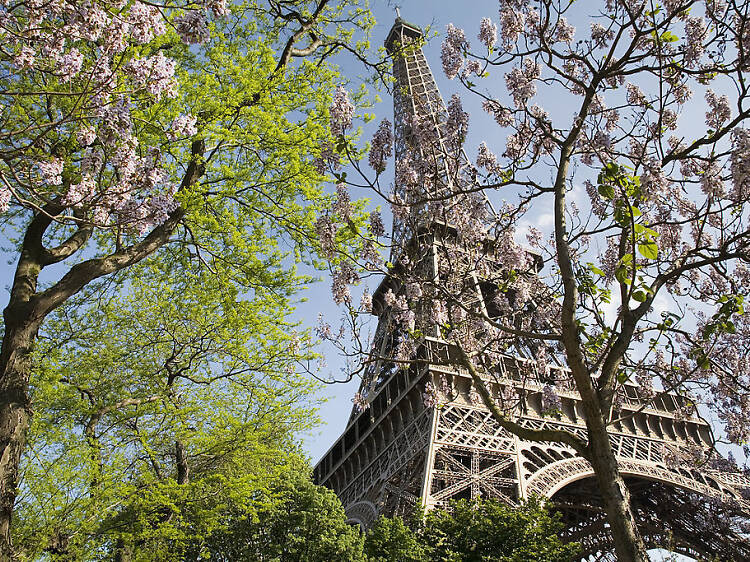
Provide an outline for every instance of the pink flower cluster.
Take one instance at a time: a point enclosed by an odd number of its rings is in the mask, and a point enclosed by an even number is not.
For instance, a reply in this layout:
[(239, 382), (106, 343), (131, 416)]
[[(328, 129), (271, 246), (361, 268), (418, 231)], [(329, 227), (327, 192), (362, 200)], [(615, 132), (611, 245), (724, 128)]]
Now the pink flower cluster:
[(484, 17), (480, 22), (480, 28), (478, 38), (490, 51), (492, 50), (497, 41), (497, 25), (493, 23), (490, 18)]
[(723, 124), (731, 118), (731, 108), (729, 104), (729, 100), (727, 95), (718, 96), (710, 89), (706, 91), (705, 98), (709, 106), (709, 110), (706, 114), (706, 125), (713, 130), (717, 130), (721, 128)]
[(40, 171), (44, 182), (50, 185), (62, 185), (62, 175), (64, 163), (60, 158), (52, 157), (47, 160), (39, 162), (38, 165)]
[(368, 161), (369, 165), (377, 172), (385, 171), (387, 159), (392, 155), (393, 149), (393, 136), (391, 128), (391, 124), (387, 119), (383, 119), (380, 124), (373, 138), (370, 149)]
[(183, 42), (187, 44), (202, 44), (207, 42), (210, 36), (204, 11), (202, 10), (187, 10), (181, 15), (174, 19), (175, 27)]
[(176, 97), (177, 93), (177, 83), (174, 76), (175, 72), (175, 63), (160, 52), (153, 56), (140, 59), (135, 58), (130, 61), (126, 67), (126, 71), (130, 74), (136, 87), (140, 88), (144, 88), (158, 100), (163, 96), (170, 98)]
[(317, 219), (314, 226), (321, 248), (323, 255), (330, 260), (335, 255), (336, 245), (336, 238), (337, 228), (334, 222), (327, 216), (322, 216)]
[(503, 45), (508, 48), (515, 44), (524, 32), (526, 20), (524, 13), (514, 9), (507, 7), (500, 10), (500, 26)]
[(537, 63), (531, 59), (524, 58), (520, 68), (515, 68), (505, 75), (506, 85), (510, 94), (513, 98), (516, 107), (523, 108), (531, 97), (535, 95), (537, 91), (534, 81), (541, 76), (541, 69)]
[(353, 266), (347, 262), (343, 262), (340, 266), (335, 269), (332, 274), (332, 291), (333, 299), (336, 304), (351, 304), (351, 297), (349, 285), (359, 282), (359, 276)]
[(352, 125), (355, 108), (349, 98), (348, 93), (343, 87), (339, 86), (335, 90), (331, 106), (329, 107), (330, 117), (330, 127), (331, 131), (334, 136), (342, 136)]
[(170, 128), (167, 133), (171, 140), (176, 140), (181, 138), (190, 137), (197, 133), (196, 121), (197, 121), (196, 117), (188, 114), (181, 114), (172, 121)]
[(462, 29), (457, 28), (452, 24), (448, 24), (446, 31), (446, 36), (442, 44), (441, 51), (441, 61), (445, 75), (450, 79), (455, 78), (458, 74), (463, 66), (464, 54), (469, 48), (469, 44)]

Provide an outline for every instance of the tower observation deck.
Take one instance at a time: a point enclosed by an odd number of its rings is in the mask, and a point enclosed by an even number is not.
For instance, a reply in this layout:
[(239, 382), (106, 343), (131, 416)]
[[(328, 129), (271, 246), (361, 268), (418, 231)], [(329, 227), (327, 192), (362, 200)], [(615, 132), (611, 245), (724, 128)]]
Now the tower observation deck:
[[(314, 468), (315, 481), (332, 489), (340, 498), (351, 522), (368, 528), (379, 515), (405, 514), (420, 502), (427, 510), (458, 498), (497, 498), (513, 506), (532, 495), (549, 499), (563, 514), (566, 538), (582, 543), (584, 559), (614, 560), (611, 539), (590, 464), (569, 447), (558, 443), (526, 441), (499, 426), (481, 400), (469, 373), (445, 360), (453, 351), (425, 310), (416, 308), (424, 327), (416, 353), (421, 360), (404, 369), (392, 360), (404, 336), (385, 297), (387, 290), (399, 295), (407, 291), (396, 275), (385, 278), (374, 296), (373, 313), (379, 318), (371, 353), (360, 391), (366, 407), (354, 408), (345, 430)], [(667, 463), (666, 455), (697, 445), (703, 447), (713, 444), (709, 424), (697, 415), (686, 417), (678, 414), (686, 399), (675, 393), (666, 393), (647, 403), (640, 398), (635, 385), (626, 384), (620, 420), (612, 424), (610, 434), (621, 472), (626, 481), (642, 535), (648, 547), (668, 544), (672, 550), (697, 557), (750, 561), (750, 545), (739, 535), (709, 536), (702, 532), (703, 520), (720, 508), (728, 518), (750, 514), (750, 504), (744, 498), (750, 482), (742, 475)], [(445, 136), (446, 108), (422, 49), (423, 33), (418, 27), (397, 18), (384, 44), (393, 59), (396, 166), (415, 149), (435, 163), (431, 177), (423, 177), (423, 194), (428, 201), (441, 200), (471, 185), (471, 168), (465, 155)], [(541, 404), (546, 375), (536, 372), (535, 349), (519, 341), (482, 378), (493, 396), (518, 393), (517, 422), (529, 428), (561, 428), (586, 438), (585, 416), (580, 397), (572, 384), (558, 390), (561, 406), (557, 415), (546, 414)], [(394, 220), (394, 249), (406, 248), (408, 239), (418, 239), (418, 255), (395, 267), (419, 267), (423, 274), (472, 282), (467, 303), (491, 315), (487, 298), (487, 279), (502, 276), (502, 264), (492, 259), (492, 244), (487, 244), (488, 261), (497, 270), (478, 274), (465, 264), (453, 263), (444, 256), (461, 256), (460, 243), (447, 224), (414, 203), (408, 216)], [(437, 132), (431, 144), (414, 143), (414, 126), (431, 122)], [(565, 380), (566, 367), (563, 360), (550, 361), (550, 371)], [(426, 387), (435, 388), (433, 401), (424, 400)], [(403, 189), (397, 177), (396, 192)]]

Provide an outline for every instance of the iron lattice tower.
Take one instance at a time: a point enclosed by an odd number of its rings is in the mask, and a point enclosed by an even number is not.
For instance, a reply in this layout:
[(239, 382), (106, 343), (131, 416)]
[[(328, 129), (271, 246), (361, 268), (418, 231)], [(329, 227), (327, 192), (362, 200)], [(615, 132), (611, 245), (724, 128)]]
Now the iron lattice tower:
[[(562, 444), (524, 441), (500, 427), (478, 397), (470, 376), (460, 368), (444, 366), (452, 347), (441, 338), (438, 326), (426, 326), (417, 353), (421, 361), (404, 372), (391, 359), (403, 335), (383, 297), (387, 290), (404, 291), (388, 276), (375, 293), (373, 311), (379, 317), (370, 360), (360, 391), (368, 405), (363, 409), (354, 408), (343, 434), (320, 460), (314, 471), (315, 480), (337, 492), (351, 522), (368, 528), (379, 515), (405, 514), (420, 500), (427, 510), (456, 498), (496, 497), (512, 505), (533, 495), (550, 499), (563, 512), (566, 538), (582, 543), (584, 559), (612, 560), (612, 546), (590, 463)], [(678, 414), (686, 398), (674, 393), (665, 394), (645, 406), (634, 385), (626, 384), (623, 421), (612, 424), (611, 438), (621, 471), (631, 491), (633, 506), (647, 546), (668, 546), (674, 551), (702, 558), (716, 556), (729, 560), (750, 560), (750, 546), (737, 534), (707, 536), (703, 531), (704, 522), (718, 515), (729, 518), (750, 514), (750, 504), (742, 498), (750, 483), (743, 475), (689, 467), (669, 468), (664, 451), (684, 449), (690, 445), (708, 446), (713, 443), (709, 424), (697, 415), (686, 418)], [(421, 47), (422, 30), (398, 18), (384, 44), (392, 57), (396, 81), (394, 93), (396, 160), (407, 157), (408, 150), (430, 150), (440, 154), (437, 173), (444, 189), (461, 190), (461, 183), (471, 180), (466, 156), (439, 135), (432, 147), (413, 146), (411, 128), (415, 117), (433, 122), (443, 132), (447, 111)], [(485, 377), (485, 383), (495, 397), (514, 387), (522, 398), (520, 423), (532, 428), (562, 428), (585, 437), (585, 419), (580, 397), (572, 386), (558, 392), (563, 405), (558, 416), (543, 415), (541, 400), (545, 381), (534, 373), (534, 349), (518, 342)], [(412, 267), (423, 267), (429, 274), (447, 276), (457, 267), (445, 261), (443, 249), (457, 243), (446, 224), (421, 225), (418, 216), (394, 221), (394, 248), (400, 248), (409, 236), (418, 237), (423, 256)], [(486, 284), (475, 276), (463, 275), (458, 267), (459, 276), (472, 278), (475, 287), (473, 304), (490, 314)], [(438, 406), (426, 407), (423, 398), (424, 388), (431, 383), (438, 391)], [(559, 361), (549, 371), (564, 373), (567, 367)], [(495, 262), (496, 274), (503, 265)]]

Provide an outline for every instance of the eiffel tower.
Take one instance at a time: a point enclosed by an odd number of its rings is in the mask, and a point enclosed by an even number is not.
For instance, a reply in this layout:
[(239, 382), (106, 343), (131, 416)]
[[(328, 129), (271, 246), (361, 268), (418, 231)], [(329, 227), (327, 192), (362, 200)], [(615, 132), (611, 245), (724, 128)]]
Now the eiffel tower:
[[(452, 351), (436, 325), (423, 324), (417, 364), (402, 370), (392, 359), (403, 336), (384, 297), (389, 290), (396, 294), (405, 290), (393, 276), (386, 277), (373, 296), (373, 313), (379, 317), (370, 359), (360, 390), (361, 401), (352, 410), (346, 429), (314, 468), (315, 481), (332, 489), (342, 501), (350, 522), (368, 528), (379, 515), (406, 515), (419, 501), (427, 510), (459, 498), (497, 498), (513, 506), (532, 496), (547, 498), (562, 512), (566, 527), (563, 538), (580, 542), (585, 560), (614, 560), (613, 547), (590, 464), (569, 448), (557, 443), (525, 441), (500, 427), (480, 399), (468, 373), (444, 360)], [(708, 447), (714, 442), (709, 424), (697, 415), (681, 415), (686, 398), (675, 393), (664, 394), (647, 404), (640, 398), (634, 384), (626, 383), (621, 419), (611, 427), (611, 437), (621, 471), (630, 490), (639, 527), (648, 547), (667, 546), (673, 551), (698, 558), (719, 557), (726, 560), (750, 560), (750, 545), (737, 533), (704, 533), (705, 522), (717, 516), (727, 521), (750, 514), (750, 503), (743, 498), (750, 482), (743, 474), (687, 466), (673, 467), (664, 456), (693, 446)], [(384, 44), (393, 59), (395, 80), (394, 99), (397, 162), (407, 155), (415, 118), (434, 123), (439, 134), (433, 146), (416, 149), (441, 151), (446, 162), (441, 185), (458, 191), (470, 179), (468, 160), (443, 137), (447, 111), (421, 47), (423, 32), (398, 17)], [(531, 428), (562, 428), (585, 437), (585, 422), (579, 396), (572, 385), (558, 391), (562, 405), (553, 417), (543, 410), (544, 377), (535, 373), (534, 349), (519, 340), (486, 376), (486, 384), (497, 397), (513, 387), (519, 394), (519, 423)], [(417, 239), (422, 256), (411, 266), (426, 268), (427, 274), (444, 275), (454, 265), (441, 258), (441, 250), (457, 243), (446, 224), (432, 219), (425, 222), (418, 208), (406, 219), (394, 219), (394, 252), (410, 238)], [(489, 283), (474, 278), (474, 305), (492, 315)], [(565, 363), (552, 361), (550, 372), (565, 380)], [(433, 400), (424, 400), (427, 389), (433, 389)]]

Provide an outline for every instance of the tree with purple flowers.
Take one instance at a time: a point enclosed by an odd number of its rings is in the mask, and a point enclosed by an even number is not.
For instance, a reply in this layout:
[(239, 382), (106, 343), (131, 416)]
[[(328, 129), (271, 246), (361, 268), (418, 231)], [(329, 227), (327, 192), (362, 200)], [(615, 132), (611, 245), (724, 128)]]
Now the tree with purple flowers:
[[(445, 360), (471, 374), (477, 395), (501, 426), (526, 439), (564, 443), (592, 464), (619, 561), (646, 561), (646, 550), (609, 435), (614, 428), (670, 392), (681, 397), (674, 415), (679, 420), (709, 413), (717, 420), (712, 439), (719, 446), (745, 447), (750, 437), (750, 322), (743, 310), (750, 286), (750, 92), (746, 79), (750, 60), (750, 4), (716, 0), (655, 2), (608, 0), (600, 4), (518, 0), (500, 0), (498, 16), (477, 22), (478, 44), (464, 30), (448, 25), (440, 57), (445, 75), (482, 100), (482, 108), (497, 124), (501, 145), (493, 155), (494, 139), (481, 144), (473, 165), (462, 156), (469, 121), (458, 96), (451, 98), (442, 124), (406, 115), (409, 134), (395, 168), (395, 189), (381, 187), (383, 154), (392, 150), (385, 123), (372, 141), (369, 175), (358, 163), (353, 166), (391, 207), (398, 236), (372, 241), (390, 248), (393, 264), (359, 263), (360, 269), (383, 272), (392, 280), (380, 306), (390, 310), (400, 334), (392, 360), (405, 366), (425, 360), (418, 353), (430, 325), (457, 351)], [(507, 387), (490, 386), (485, 376), (520, 341), (526, 348), (533, 377), (544, 382), (540, 406), (551, 418), (560, 414), (560, 391), (572, 389), (583, 401), (586, 435), (559, 428), (532, 429), (516, 423), (522, 398)], [(714, 448), (662, 452), (664, 464), (690, 463), (709, 468), (732, 465)], [(447, 224), (457, 242), (434, 251), (413, 235), (426, 225)], [(353, 306), (344, 281), (336, 288), (354, 334), (362, 333), (362, 311)], [(541, 208), (551, 212), (551, 227), (545, 232), (531, 226)], [(431, 407), (441, 401), (441, 389), (431, 385), (423, 395)], [(373, 357), (363, 344), (362, 362), (351, 373), (365, 373)], [(640, 407), (626, 409), (626, 387), (636, 391)], [(426, 260), (439, 262), (442, 275), (424, 275)], [(543, 109), (541, 99), (555, 99), (555, 108)], [(368, 407), (366, 396), (359, 395), (358, 405)]]
[(332, 138), (327, 126), (331, 90), (342, 80), (328, 59), (343, 49), (358, 53), (351, 35), (372, 25), (366, 8), (329, 0), (280, 2), (206, 0), (200, 2), (36, 1), (0, 4), (0, 100), (0, 226), (14, 249), (6, 257), (16, 265), (8, 304), (5, 308), (0, 359), (0, 560), (11, 559), (10, 525), (25, 438), (32, 414), (33, 395), (29, 385), (35, 341), (49, 315), (93, 283), (103, 281), (137, 263), (165, 255), (213, 275), (236, 293), (273, 298), (287, 311), (287, 295), (301, 283), (286, 261), (289, 252), (278, 246), (281, 239), (298, 259), (308, 259), (319, 245), (313, 222), (325, 198), (315, 160), (321, 156), (319, 147)]

